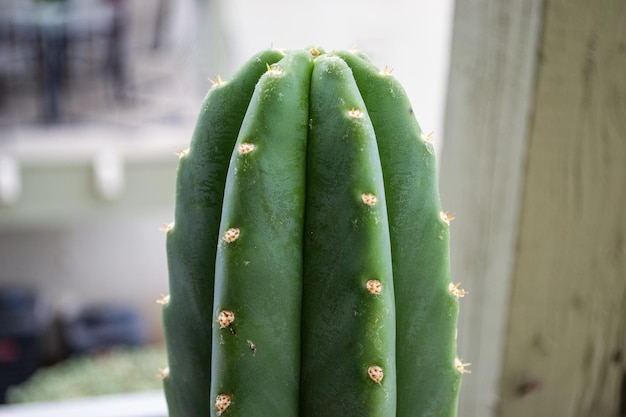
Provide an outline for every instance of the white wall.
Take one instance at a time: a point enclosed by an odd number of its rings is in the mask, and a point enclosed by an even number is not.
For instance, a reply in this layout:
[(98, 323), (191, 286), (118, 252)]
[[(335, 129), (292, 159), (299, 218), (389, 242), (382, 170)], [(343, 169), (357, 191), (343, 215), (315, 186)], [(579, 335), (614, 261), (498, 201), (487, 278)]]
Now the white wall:
[(159, 231), (159, 226), (172, 217), (170, 210), (139, 215), (135, 214), (123, 217), (97, 217), (81, 223), (48, 226), (43, 228), (20, 228), (0, 230), (0, 285), (23, 285), (37, 290), (45, 308), (51, 314), (67, 314), (93, 303), (118, 303), (136, 307), (149, 326), (151, 337), (157, 339), (161, 336), (160, 316), (161, 310), (156, 301), (163, 294), (167, 293), (167, 271), (164, 234)]

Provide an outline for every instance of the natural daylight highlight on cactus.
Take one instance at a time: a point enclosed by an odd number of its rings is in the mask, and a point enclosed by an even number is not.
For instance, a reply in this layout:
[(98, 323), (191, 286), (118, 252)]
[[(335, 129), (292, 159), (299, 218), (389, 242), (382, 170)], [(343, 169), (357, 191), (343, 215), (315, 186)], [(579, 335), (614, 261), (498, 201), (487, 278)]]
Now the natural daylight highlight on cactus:
[(241, 417), (456, 416), (460, 380), (467, 367), (456, 355), (457, 300), (467, 293), (451, 281), (449, 265), (449, 224), (452, 217), (441, 209), (436, 178), (435, 156), (429, 135), (423, 135), (403, 88), (387, 68), (378, 69), (359, 51), (325, 51), (318, 47), (294, 51), (265, 50), (252, 57), (231, 79), (214, 82), (202, 105), (189, 150), (179, 152), (175, 221), (165, 227), (171, 292), (161, 300), (168, 355), (167, 373), (162, 374), (170, 417), (237, 416)]

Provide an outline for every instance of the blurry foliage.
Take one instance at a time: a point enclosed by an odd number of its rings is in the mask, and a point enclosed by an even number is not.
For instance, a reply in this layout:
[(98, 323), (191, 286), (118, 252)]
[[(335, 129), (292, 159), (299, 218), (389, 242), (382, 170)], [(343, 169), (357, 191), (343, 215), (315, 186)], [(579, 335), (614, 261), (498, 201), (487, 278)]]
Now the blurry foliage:
[(68, 399), (93, 396), (117, 394), (162, 389), (162, 382), (158, 377), (159, 369), (166, 365), (166, 354), (163, 347), (147, 347), (130, 349), (117, 349), (104, 353), (74, 357), (51, 367), (41, 369), (27, 381), (21, 385), (10, 388), (7, 394), (8, 403), (20, 403), (63, 400)]

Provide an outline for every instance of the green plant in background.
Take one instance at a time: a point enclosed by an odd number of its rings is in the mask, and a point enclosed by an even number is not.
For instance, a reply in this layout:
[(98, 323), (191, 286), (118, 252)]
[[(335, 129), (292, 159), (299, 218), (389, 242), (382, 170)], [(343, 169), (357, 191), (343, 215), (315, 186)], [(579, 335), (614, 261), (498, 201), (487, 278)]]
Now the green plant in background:
[(118, 394), (154, 390), (159, 390), (161, 383), (155, 376), (155, 369), (162, 364), (166, 354), (162, 347), (145, 347), (141, 348), (117, 348), (106, 353), (77, 356), (50, 367), (40, 369), (27, 381), (20, 385), (11, 387), (7, 394), (8, 403), (24, 403), (48, 401), (57, 401), (94, 396)]
[(403, 88), (387, 69), (380, 71), (363, 54), (354, 51), (326, 53), (318, 48), (296, 51), (265, 50), (252, 58), (227, 82), (218, 79), (204, 101), (189, 150), (180, 152), (175, 222), (166, 228), (171, 294), (162, 300), (169, 366), (164, 373), (164, 385), (171, 417), (216, 416), (456, 416), (458, 390), (465, 365), (457, 358), (455, 336), (459, 297), (465, 293), (449, 281), (449, 216), (441, 210), (436, 181), (435, 157), (432, 145), (423, 137)]

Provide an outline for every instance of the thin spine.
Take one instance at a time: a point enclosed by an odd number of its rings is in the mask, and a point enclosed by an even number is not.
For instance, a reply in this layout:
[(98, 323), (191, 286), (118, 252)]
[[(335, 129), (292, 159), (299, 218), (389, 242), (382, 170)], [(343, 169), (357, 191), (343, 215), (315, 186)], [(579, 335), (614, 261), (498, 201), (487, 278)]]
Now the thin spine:
[(340, 56), (350, 65), (369, 111), (377, 138), (384, 173), (390, 223), (397, 315), (398, 417), (421, 416), (455, 417), (461, 374), (456, 366), (456, 329), (458, 310), (458, 299), (450, 292), (449, 247), (449, 221), (443, 219), (436, 178), (435, 157), (431, 143), (423, 140), (421, 130), (414, 116), (409, 100), (399, 82), (388, 72), (380, 71), (370, 63), (352, 54), (341, 52)]
[(302, 367), (300, 416), (394, 416), (396, 391), (395, 376), (395, 325), (392, 271), (384, 186), (374, 132), (349, 68), (338, 57), (322, 56), (316, 59), (311, 82), (311, 121), (307, 154), (307, 192), (302, 323)]
[(175, 223), (167, 231), (167, 254), (170, 280), (169, 284), (171, 297), (163, 307), (163, 322), (168, 351), (169, 371), (163, 381), (170, 417), (209, 415), (214, 403), (206, 394), (209, 390), (211, 361), (211, 329), (205, 325), (206, 317), (211, 317), (212, 309), (214, 264), (218, 237), (218, 229), (225, 178), (228, 167), (228, 158), (234, 145), (245, 110), (259, 76), (265, 71), (266, 64), (280, 60), (283, 54), (275, 50), (266, 50), (252, 57), (230, 80), (212, 88), (205, 97), (194, 131), (189, 151), (180, 154), (177, 179)]
[(216, 261), (215, 300), (213, 326), (213, 360), (211, 397), (217, 401), (213, 415), (236, 416), (266, 415), (292, 417), (298, 413), (300, 353), (300, 323), (305, 186), (305, 170), (310, 74), (313, 59), (307, 51), (288, 53), (285, 58), (271, 66), (258, 82), (243, 122), (237, 143), (233, 152), (227, 177), (221, 223), (221, 235)]

